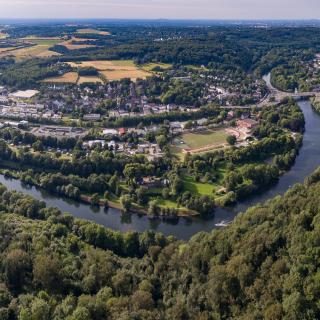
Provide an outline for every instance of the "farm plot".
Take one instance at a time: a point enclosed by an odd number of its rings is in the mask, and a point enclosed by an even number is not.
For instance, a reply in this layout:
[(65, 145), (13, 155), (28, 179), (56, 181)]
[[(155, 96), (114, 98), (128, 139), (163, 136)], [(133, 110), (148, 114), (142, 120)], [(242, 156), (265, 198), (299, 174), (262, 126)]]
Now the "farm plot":
[(99, 71), (101, 76), (108, 81), (120, 80), (125, 78), (129, 78), (134, 81), (139, 78), (144, 79), (152, 74), (148, 72), (137, 67), (132, 60), (114, 60), (110, 61), (86, 61), (75, 63), (77, 62), (69, 62), (70, 67), (79, 67), (83, 68), (86, 67), (90, 67), (94, 68)]
[(76, 84), (78, 80), (79, 77), (77, 72), (68, 72), (63, 75), (58, 77), (54, 77), (48, 78), (42, 81), (42, 82), (49, 83), (67, 83)]
[(82, 49), (93, 48), (97, 47), (96, 45), (92, 44), (85, 43), (93, 39), (91, 39), (73, 38), (60, 43), (59, 44), (59, 45), (64, 46), (69, 50), (77, 50)]
[(48, 57), (60, 55), (60, 54), (49, 50), (49, 48), (53, 46), (52, 45), (44, 44), (40, 44), (32, 46), (26, 47), (25, 47), (17, 49), (0, 52), (0, 56), (11, 56), (15, 57), (18, 61), (34, 57)]
[(80, 84), (89, 83), (103, 83), (103, 80), (100, 78), (96, 76), (80, 76), (77, 83), (80, 85)]
[(83, 29), (78, 29), (76, 33), (79, 34), (92, 34), (106, 36), (110, 35), (110, 32), (104, 31), (99, 30), (90, 28), (85, 28)]

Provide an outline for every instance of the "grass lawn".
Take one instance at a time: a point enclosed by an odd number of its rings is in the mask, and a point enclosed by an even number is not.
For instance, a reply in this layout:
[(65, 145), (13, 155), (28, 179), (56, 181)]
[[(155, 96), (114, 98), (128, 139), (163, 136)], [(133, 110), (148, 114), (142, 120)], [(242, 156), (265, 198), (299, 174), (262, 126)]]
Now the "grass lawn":
[(218, 145), (222, 144), (226, 142), (227, 135), (225, 131), (223, 130), (206, 130), (201, 132), (193, 133), (187, 133), (182, 135), (180, 140), (185, 143), (181, 143), (177, 145), (183, 148), (187, 147), (190, 148), (198, 148), (209, 145)]
[(192, 178), (188, 176), (186, 176), (183, 178), (183, 182), (184, 190), (187, 191), (188, 191), (193, 194), (200, 195), (206, 195), (210, 196), (214, 195), (214, 194), (220, 186), (217, 184), (202, 183), (198, 182), (194, 182)]

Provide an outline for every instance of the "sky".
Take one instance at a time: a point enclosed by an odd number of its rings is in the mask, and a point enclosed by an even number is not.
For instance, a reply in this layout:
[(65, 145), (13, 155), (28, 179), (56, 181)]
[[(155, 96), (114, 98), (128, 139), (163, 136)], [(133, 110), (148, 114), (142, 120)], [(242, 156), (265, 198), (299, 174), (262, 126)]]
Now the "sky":
[(130, 19), (238, 19), (316, 19), (320, 18), (320, 0), (0, 0), (0, 18), (57, 18), (61, 19), (72, 18), (106, 18), (115, 19), (119, 18)]

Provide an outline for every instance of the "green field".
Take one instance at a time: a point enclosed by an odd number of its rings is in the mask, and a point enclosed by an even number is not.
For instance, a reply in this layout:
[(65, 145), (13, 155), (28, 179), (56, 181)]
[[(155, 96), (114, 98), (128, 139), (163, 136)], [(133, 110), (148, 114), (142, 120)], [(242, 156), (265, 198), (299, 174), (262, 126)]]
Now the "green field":
[(223, 130), (206, 130), (201, 132), (193, 133), (189, 133), (183, 134), (175, 139), (175, 146), (181, 148), (185, 149), (188, 148), (192, 149), (204, 147), (210, 145), (217, 146), (226, 143), (227, 133)]
[(144, 71), (152, 72), (154, 68), (159, 67), (165, 70), (170, 69), (172, 66), (172, 64), (164, 63), (148, 63), (146, 64), (140, 65), (141, 69), (146, 70)]
[(186, 175), (183, 179), (183, 184), (185, 192), (186, 191), (188, 191), (193, 194), (200, 195), (206, 195), (210, 196), (214, 195), (214, 194), (220, 186), (217, 184), (202, 183), (194, 182), (192, 178), (187, 176)]

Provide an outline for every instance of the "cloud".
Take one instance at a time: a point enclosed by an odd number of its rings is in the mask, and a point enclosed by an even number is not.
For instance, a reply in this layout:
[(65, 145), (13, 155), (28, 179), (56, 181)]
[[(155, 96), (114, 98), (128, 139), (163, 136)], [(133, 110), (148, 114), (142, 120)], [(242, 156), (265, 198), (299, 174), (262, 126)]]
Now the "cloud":
[(320, 0), (213, 0), (0, 0), (0, 17), (3, 18), (171, 18), (202, 19), (200, 18), (213, 19), (254, 19), (301, 18), (306, 19), (317, 18), (320, 11)]

